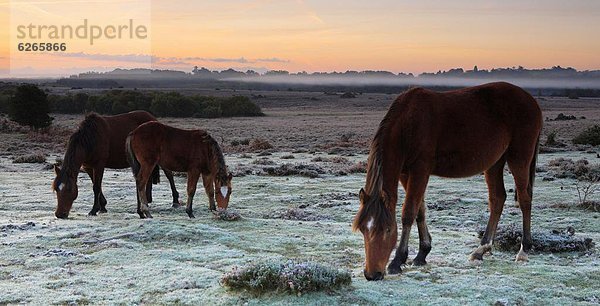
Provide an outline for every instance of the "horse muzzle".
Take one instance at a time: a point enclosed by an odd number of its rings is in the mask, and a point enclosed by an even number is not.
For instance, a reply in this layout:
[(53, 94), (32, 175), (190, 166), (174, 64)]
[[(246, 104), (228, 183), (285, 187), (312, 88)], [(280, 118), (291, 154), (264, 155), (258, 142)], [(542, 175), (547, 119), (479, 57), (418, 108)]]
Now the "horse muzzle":
[(364, 274), (365, 278), (369, 281), (376, 281), (383, 280), (384, 276), (384, 273), (382, 272), (368, 273), (365, 269)]

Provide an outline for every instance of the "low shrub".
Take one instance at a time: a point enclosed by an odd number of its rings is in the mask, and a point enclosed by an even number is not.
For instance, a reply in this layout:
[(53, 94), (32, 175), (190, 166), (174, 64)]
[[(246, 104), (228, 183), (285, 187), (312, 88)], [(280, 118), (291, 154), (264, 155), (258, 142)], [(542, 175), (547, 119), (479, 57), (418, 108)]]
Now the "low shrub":
[(331, 220), (328, 216), (316, 214), (310, 212), (304, 209), (298, 208), (288, 208), (287, 210), (276, 212), (272, 212), (268, 214), (263, 216), (264, 218), (269, 219), (278, 219), (300, 221), (318, 221)]
[(296, 164), (297, 165), (289, 164), (284, 164), (277, 167), (266, 167), (262, 170), (268, 175), (275, 176), (293, 176), (297, 175), (312, 178), (317, 178), (321, 174), (325, 174), (324, 170), (318, 166), (314, 165)]
[(340, 97), (341, 98), (347, 99), (351, 98), (355, 98), (357, 97), (355, 93), (351, 92), (347, 92), (343, 93)]
[(547, 136), (547, 138), (544, 144), (546, 146), (554, 146), (558, 145), (558, 143), (556, 139), (557, 133), (556, 131), (551, 131)]
[(29, 154), (31, 155), (27, 155), (16, 157), (13, 161), (13, 163), (45, 163), (46, 161), (46, 156), (42, 154)]
[(238, 212), (231, 210), (217, 208), (217, 210), (213, 212), (213, 219), (221, 220), (226, 221), (236, 221), (241, 219), (241, 215)]
[(4, 118), (0, 118), (0, 132), (7, 133), (18, 133), (25, 132), (28, 130), (27, 129), (15, 122)]
[(548, 171), (553, 177), (558, 178), (569, 178), (578, 180), (583, 181), (597, 180), (598, 177), (600, 177), (600, 166), (596, 165), (590, 165), (586, 159), (582, 159), (575, 161), (571, 160), (573, 159), (560, 158), (549, 160), (547, 165)]
[(221, 279), (222, 284), (233, 289), (246, 289), (258, 293), (262, 293), (270, 291), (277, 291), (290, 293), (299, 295), (306, 292), (335, 289), (351, 283), (351, 274), (347, 271), (342, 270), (312, 262), (298, 262), (289, 260), (284, 262), (268, 261), (251, 265), (245, 268), (234, 267), (232, 271), (225, 274)]
[(366, 173), (367, 171), (367, 162), (361, 161), (351, 166), (346, 169), (346, 172), (351, 174), (360, 173)]
[(276, 163), (272, 160), (268, 158), (264, 157), (258, 159), (256, 159), (252, 161), (252, 164), (259, 165), (275, 165)]
[(249, 149), (253, 151), (259, 151), (266, 150), (274, 148), (273, 147), (267, 140), (263, 139), (254, 139), (250, 141), (249, 145)]
[[(575, 231), (571, 226), (563, 230), (554, 230), (549, 233), (532, 232), (533, 247), (533, 251), (554, 253), (563, 252), (587, 252), (593, 250), (594, 244), (591, 238), (575, 237)], [(494, 246), (500, 250), (516, 252), (519, 251), (522, 237), (522, 230), (520, 226), (512, 225), (498, 228), (494, 242)], [(478, 231), (479, 237), (483, 237), (484, 229)]]
[(576, 144), (586, 144), (596, 146), (600, 145), (600, 125), (595, 125), (585, 130), (579, 134), (573, 139), (573, 143)]
[(573, 120), (577, 120), (577, 118), (573, 115), (566, 115), (560, 112), (554, 120), (555, 121), (564, 121)]
[(585, 201), (578, 204), (578, 207), (591, 211), (598, 212), (600, 211), (600, 202), (598, 201)]

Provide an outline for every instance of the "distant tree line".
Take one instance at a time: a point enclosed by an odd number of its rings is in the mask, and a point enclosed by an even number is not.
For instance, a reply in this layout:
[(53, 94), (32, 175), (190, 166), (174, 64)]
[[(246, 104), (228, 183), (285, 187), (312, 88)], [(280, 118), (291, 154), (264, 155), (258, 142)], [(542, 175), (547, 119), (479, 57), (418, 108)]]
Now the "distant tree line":
[(521, 66), (515, 67), (480, 69), (475, 65), (473, 69), (467, 70), (460, 68), (456, 68), (434, 72), (424, 72), (417, 75), (402, 72), (398, 73), (382, 70), (368, 70), (360, 71), (348, 70), (344, 72), (314, 72), (310, 73), (303, 71), (294, 73), (284, 70), (270, 70), (262, 74), (252, 70), (240, 71), (230, 68), (222, 71), (210, 70), (204, 67), (195, 67), (190, 73), (182, 71), (149, 69), (117, 69), (107, 72), (88, 72), (72, 76), (69, 79), (96, 79), (115, 80), (138, 79), (177, 79), (196, 78), (219, 80), (278, 76), (295, 77), (332, 77), (336, 78), (345, 77), (353, 78), (357, 77), (398, 78), (437, 78), (441, 77), (482, 78), (491, 78), (495, 77), (504, 78), (508, 77), (513, 78), (571, 79), (600, 79), (600, 70), (593, 70), (579, 71), (571, 67), (554, 66), (550, 68), (534, 69), (528, 69)]
[(176, 92), (145, 92), (133, 90), (112, 90), (97, 94), (90, 94), (82, 92), (64, 95), (49, 94), (33, 84), (14, 85), (0, 82), (0, 113), (7, 114), (11, 120), (37, 129), (49, 126), (53, 120), (47, 113), (81, 114), (88, 112), (96, 112), (102, 114), (118, 114), (136, 110), (143, 110), (148, 111), (159, 117), (189, 117), (206, 118), (256, 116), (263, 116), (261, 108), (244, 96), (223, 97), (195, 96), (186, 96)]
[(247, 97), (242, 96), (224, 97), (194, 96), (186, 96), (176, 92), (145, 92), (130, 90), (111, 90), (98, 95), (92, 95), (85, 93), (80, 93), (65, 95), (49, 95), (50, 108), (53, 112), (75, 114), (93, 111), (102, 114), (118, 114), (136, 110), (143, 110), (148, 111), (158, 117), (188, 117), (207, 118), (253, 116), (264, 116), (259, 106), (254, 103)]

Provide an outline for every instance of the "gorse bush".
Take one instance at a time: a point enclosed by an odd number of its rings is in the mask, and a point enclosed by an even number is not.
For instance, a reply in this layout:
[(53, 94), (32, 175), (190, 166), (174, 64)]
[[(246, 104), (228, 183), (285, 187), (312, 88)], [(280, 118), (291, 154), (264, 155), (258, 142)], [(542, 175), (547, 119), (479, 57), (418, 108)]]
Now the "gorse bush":
[(90, 95), (83, 93), (78, 93), (74, 95), (52, 95), (49, 99), (53, 111), (59, 113), (83, 113), (92, 111), (102, 114), (117, 114), (129, 112), (135, 110), (143, 110), (148, 111), (159, 117), (188, 117), (207, 118), (253, 116), (264, 116), (259, 106), (251, 102), (249, 98), (241, 96), (227, 97), (186, 96), (176, 92), (146, 92), (127, 90), (111, 90), (98, 95)]
[(557, 132), (555, 131), (553, 131), (548, 134), (546, 141), (544, 145), (547, 146), (556, 146), (558, 143), (556, 139), (557, 135)]
[(236, 289), (246, 289), (258, 293), (263, 293), (269, 291), (281, 291), (300, 294), (305, 292), (334, 289), (351, 283), (351, 276), (349, 272), (337, 269), (312, 262), (307, 262), (299, 263), (289, 260), (285, 262), (265, 262), (252, 265), (246, 268), (234, 268), (231, 272), (227, 273), (222, 277), (221, 282), (224, 285)]
[(2, 94), (1, 96), (0, 94), (0, 113), (8, 114), (9, 108), (10, 97), (11, 96)]
[(573, 139), (573, 143), (576, 144), (587, 144), (591, 145), (596, 146), (600, 145), (600, 125), (595, 125), (585, 130), (578, 135)]
[(14, 96), (15, 90), (15, 86), (6, 83), (0, 82), (0, 113), (4, 114), (8, 114), (9, 110), (9, 105), (11, 97)]
[(46, 93), (33, 84), (25, 84), (17, 87), (14, 95), (10, 100), (8, 104), (8, 112), (10, 119), (22, 125), (26, 125), (36, 129), (44, 128), (50, 126), (53, 119), (48, 115), (50, 108)]

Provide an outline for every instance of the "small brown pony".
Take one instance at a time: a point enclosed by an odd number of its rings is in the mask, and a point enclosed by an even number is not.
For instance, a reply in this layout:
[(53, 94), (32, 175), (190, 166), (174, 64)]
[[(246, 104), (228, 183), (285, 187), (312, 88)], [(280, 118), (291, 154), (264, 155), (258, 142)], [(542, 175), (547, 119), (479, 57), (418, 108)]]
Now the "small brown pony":
[(140, 126), (130, 133), (126, 141), (127, 156), (136, 180), (138, 200), (138, 206), (137, 211), (141, 218), (152, 218), (147, 205), (148, 201), (144, 192), (148, 183), (153, 169), (158, 165), (164, 169), (181, 172), (187, 172), (187, 199), (186, 212), (190, 218), (194, 218), (192, 204), (199, 176), (202, 175), (203, 184), (209, 200), (209, 210), (215, 210), (215, 190), (217, 190), (216, 199), (218, 207), (222, 209), (227, 208), (232, 190), (231, 184), (232, 174), (228, 174), (223, 154), (218, 144), (205, 130), (184, 130), (172, 127), (156, 122), (149, 122)]
[(390, 108), (380, 125), (371, 145), (365, 187), (359, 191), (360, 207), (353, 223), (353, 230), (360, 230), (364, 237), (366, 260), (364, 274), (367, 280), (383, 280), (386, 265), (397, 240), (396, 210), (398, 193), (398, 181), (400, 181), (406, 193), (402, 210), (402, 233), (395, 257), (388, 266), (388, 273), (399, 274), (408, 257), (408, 244), (411, 227), (416, 218), (419, 237), (419, 251), (412, 264), (424, 265), (431, 246), (431, 237), (426, 226), (424, 195), (430, 175), (453, 178), (468, 177), (484, 172), (489, 194), (489, 221), (480, 245), (471, 255), (471, 260), (481, 260), (483, 254), (491, 250), (497, 226), (506, 198), (506, 193), (503, 180), (503, 172), (506, 162), (513, 175), (519, 202), (523, 217), (523, 236), (521, 249), (516, 257), (517, 261), (526, 261), (532, 244), (530, 228), (532, 195), (539, 137), (542, 126), (541, 110), (533, 97), (521, 88), (504, 82), (499, 82), (447, 92), (435, 92), (420, 88), (411, 89), (399, 96)]
[[(141, 124), (150, 121), (156, 121), (155, 117), (144, 111), (135, 111), (129, 113), (112, 116), (103, 116), (93, 113), (88, 114), (80, 124), (78, 130), (70, 137), (62, 168), (55, 166), (56, 177), (53, 183), (53, 188), (57, 195), (57, 207), (54, 215), (59, 218), (67, 218), (74, 201), (78, 197), (77, 177), (82, 166), (93, 182), (94, 203), (89, 215), (95, 215), (99, 212), (106, 212), (106, 201), (101, 188), (104, 168), (121, 169), (129, 167), (125, 152), (125, 140), (128, 134)], [(173, 198), (173, 205), (178, 206), (179, 202), (171, 171), (164, 170), (171, 187)], [(154, 172), (154, 182), (158, 183), (158, 167)], [(147, 195), (151, 199), (151, 184), (147, 190)]]

